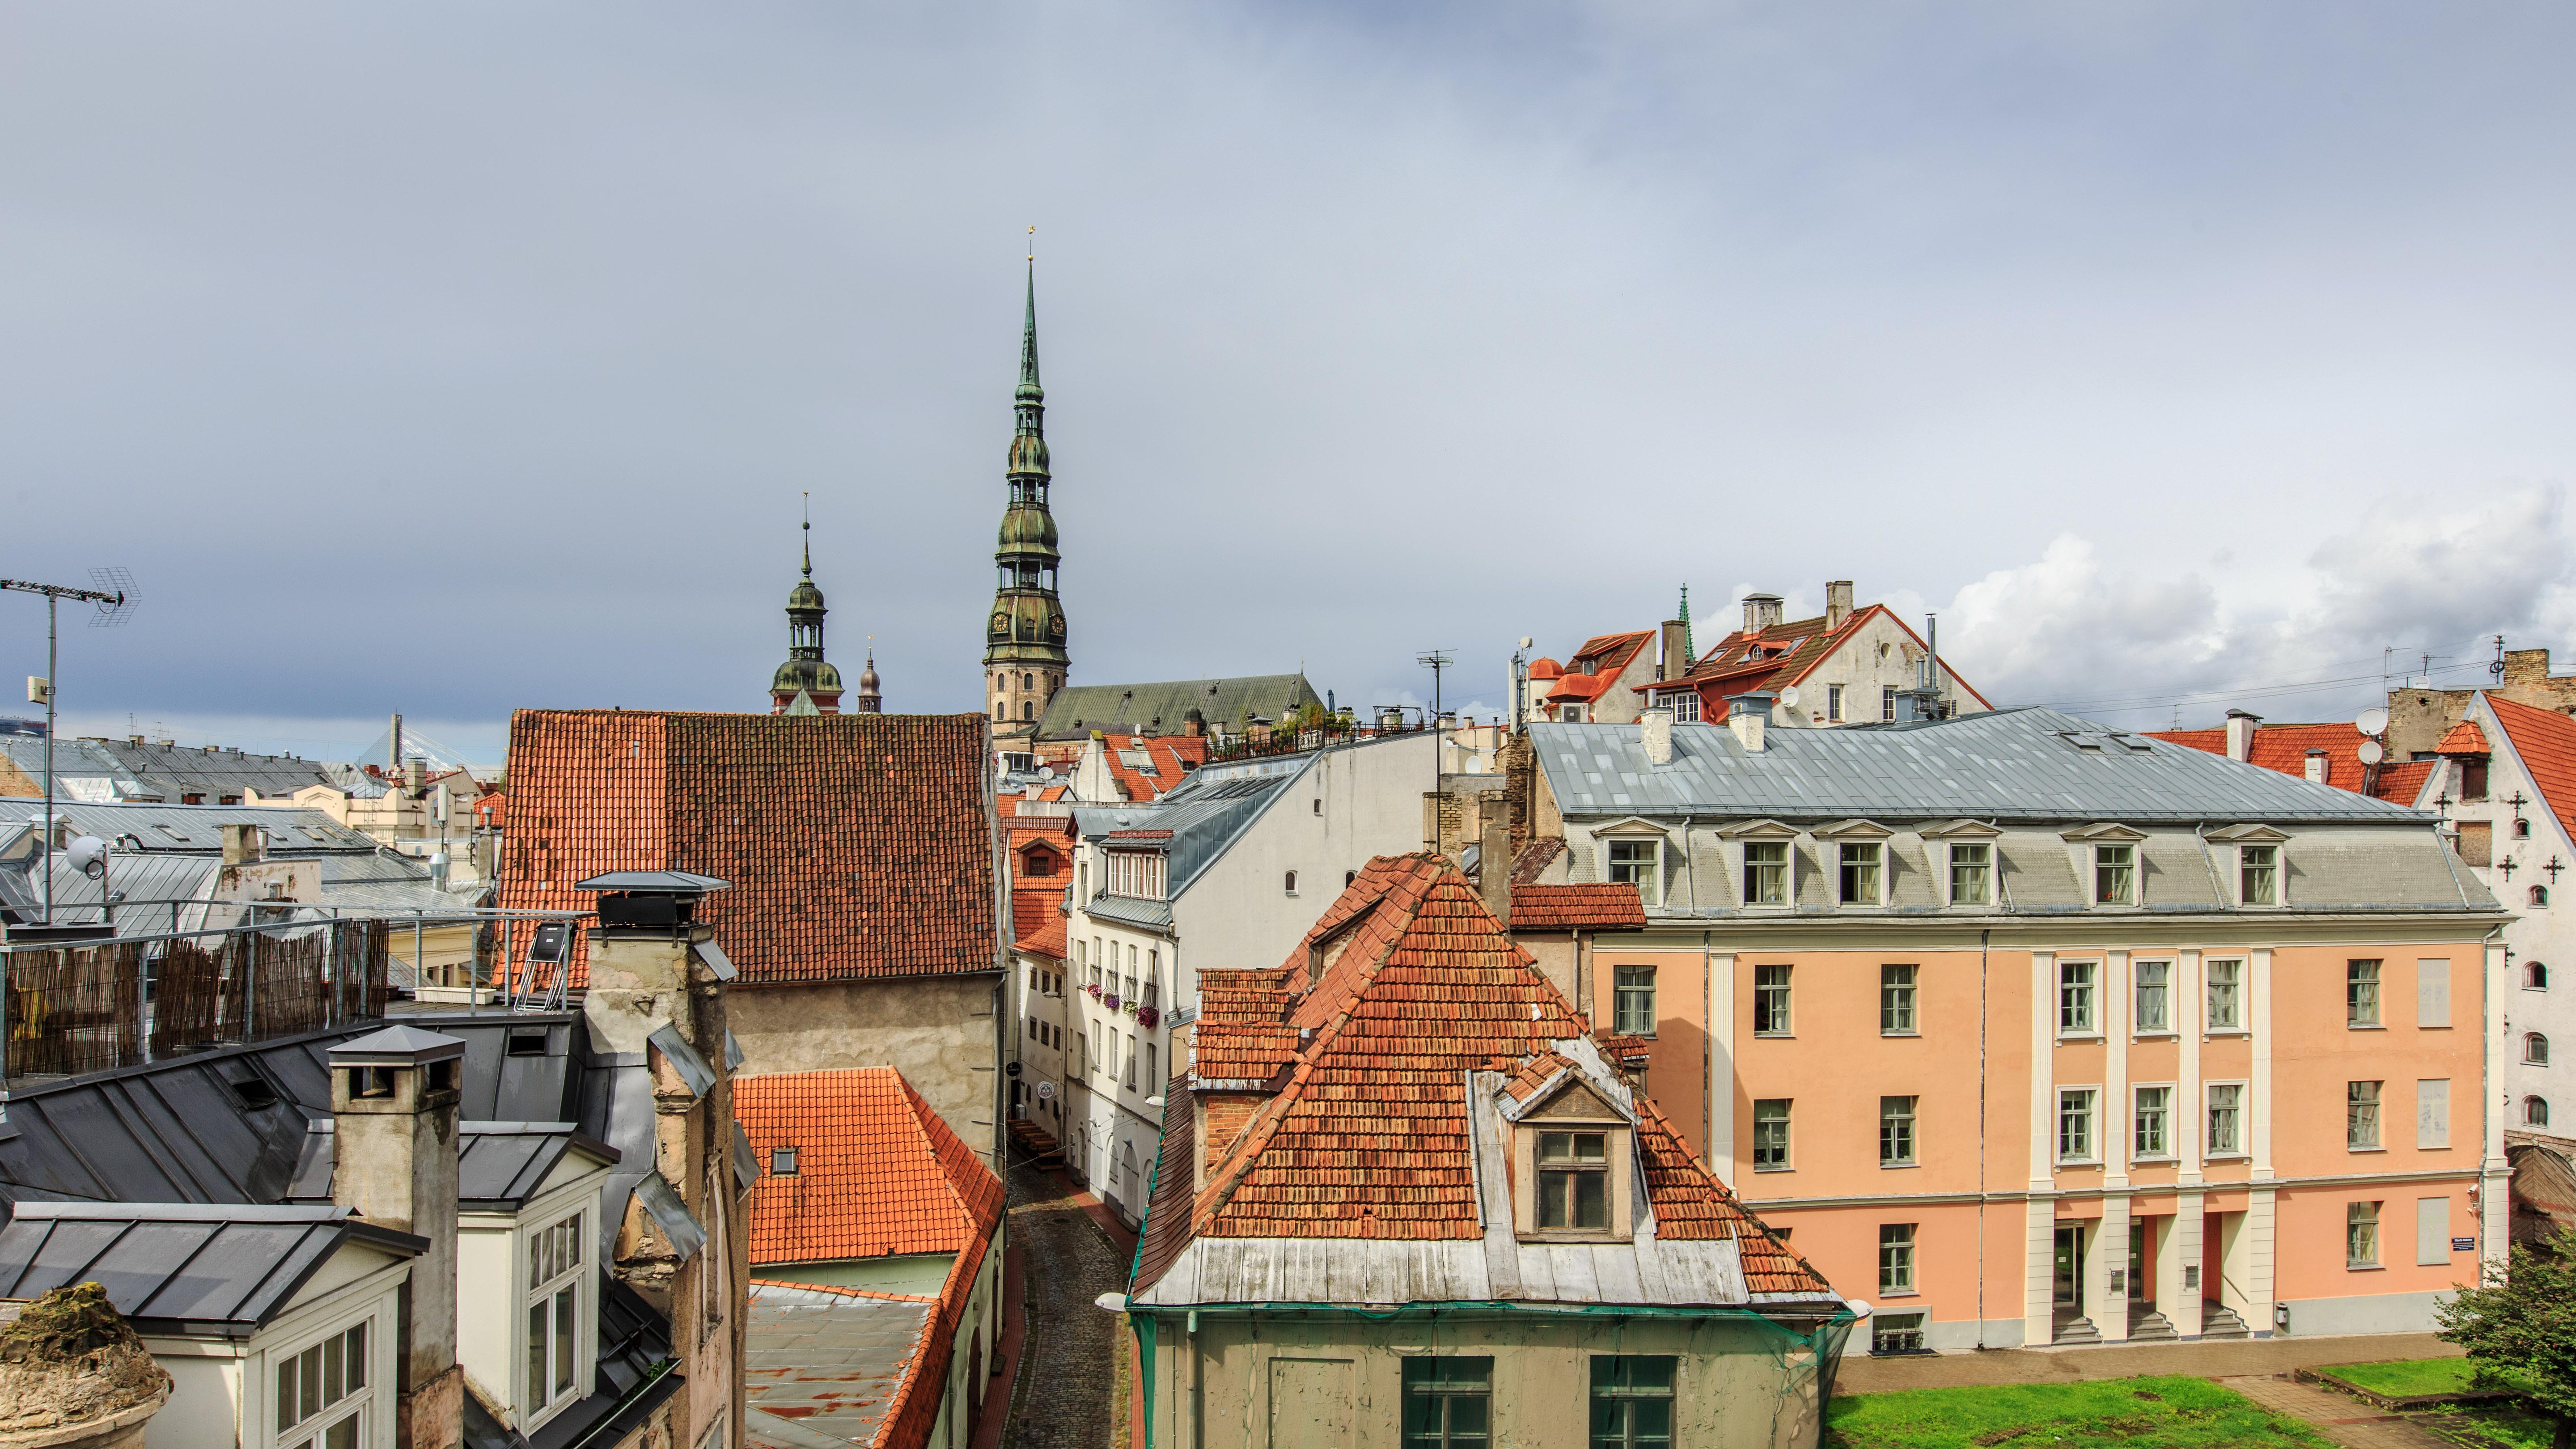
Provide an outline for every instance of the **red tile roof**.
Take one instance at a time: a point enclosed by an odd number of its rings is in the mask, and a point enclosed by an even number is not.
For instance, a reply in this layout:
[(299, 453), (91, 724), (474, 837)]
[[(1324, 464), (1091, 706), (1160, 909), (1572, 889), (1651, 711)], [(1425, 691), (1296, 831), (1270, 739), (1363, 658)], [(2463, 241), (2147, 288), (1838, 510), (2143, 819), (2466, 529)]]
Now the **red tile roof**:
[[(1006, 817), (1016, 816), (1023, 804), (1030, 803), (1024, 788), (1000, 796), (997, 802), (997, 812)], [(1042, 786), (1036, 800), (1046, 802), (1062, 801), (1069, 793), (1069, 785)]]
[(1642, 929), (1646, 923), (1639, 892), (1631, 883), (1516, 884), (1511, 887), (1511, 928), (1517, 931)]
[[(1206, 761), (1208, 742), (1204, 736), (1155, 736), (1112, 734), (1103, 738), (1105, 762), (1124, 799), (1147, 803), (1180, 784), (1184, 777)], [(1120, 758), (1120, 751), (1144, 752), (1150, 769), (1129, 765)]]
[(1531, 679), (1555, 679), (1564, 672), (1563, 666), (1552, 658), (1543, 656), (1530, 663), (1529, 672)]
[[(2360, 794), (2368, 771), (2357, 754), (2364, 735), (2351, 723), (2262, 725), (2255, 728), (2248, 762), (2279, 773), (2304, 777), (2309, 750), (2325, 751), (2328, 785)], [(2410, 806), (2434, 763), (2429, 761), (2383, 762), (2370, 795)], [(2215, 754), (2227, 754), (2226, 732), (2223, 728), (2148, 732), (2148, 737)]]
[(951, 974), (997, 969), (992, 815), (988, 812), (986, 717), (859, 714), (805, 716), (585, 710), (521, 710), (512, 718), (511, 821), (499, 872), (499, 905), (511, 910), (590, 910), (596, 899), (574, 883), (613, 870), (686, 870), (729, 881), (698, 907), (747, 985), (793, 981)]
[(2476, 755), (2492, 753), (2483, 733), (2473, 721), (2464, 719), (2452, 727), (2436, 746), (2436, 753), (2442, 755)]
[[(999, 1180), (893, 1067), (734, 1078), (734, 1113), (752, 1143), (761, 1171), (753, 1189), (750, 1258), (754, 1265), (823, 1262), (907, 1254), (957, 1253), (991, 1233), (999, 1222), (1003, 1193)], [(773, 1149), (795, 1148), (797, 1172), (787, 1176), (770, 1171)]]
[[(1874, 604), (1854, 610), (1838, 628), (1828, 630), (1823, 616), (1773, 625), (1758, 631), (1734, 630), (1701, 657), (1686, 676), (1637, 688), (1665, 691), (1683, 683), (1695, 684), (1712, 707), (1724, 698), (1756, 689), (1776, 690), (1803, 681), (1856, 635), (1873, 615), (1883, 615), (1920, 648), (1926, 647), (1920, 635), (1884, 605)], [(1956, 674), (1945, 655), (1942, 666), (1962, 691), (1990, 710), (1991, 702)]]
[(1014, 941), (1014, 950), (1026, 954), (1061, 961), (1069, 959), (1069, 921), (1060, 913), (1052, 913)]
[(2576, 831), (2576, 718), (2486, 694), (2485, 698), (2513, 751), (2534, 782), (2550, 814)]
[(1604, 672), (1596, 674), (1567, 673), (1559, 677), (1541, 698), (1552, 701), (1589, 701), (1601, 695), (1615, 679), (1615, 673)]
[(1637, 630), (1589, 638), (1572, 658), (1572, 664), (1590, 666), (1584, 672), (1604, 676), (1615, 676), (1631, 662), (1641, 647), (1654, 636), (1654, 630)]
[[(1304, 1238), (1473, 1239), (1482, 1237), (1467, 1120), (1466, 1073), (1497, 1070), (1516, 1080), (1552, 1070), (1553, 1044), (1586, 1033), (1575, 1011), (1483, 906), (1472, 885), (1444, 857), (1426, 853), (1372, 860), (1279, 969), (1203, 972), (1198, 1083), (1276, 1059), (1286, 1066), (1283, 1082), (1231, 1144), (1210, 1144), (1218, 1162), (1193, 1200), (1185, 1173), (1152, 1205), (1143, 1288), (1193, 1235)], [(1748, 1214), (1641, 1094), (1639, 1139), (1659, 1237), (1743, 1240), (1747, 1284), (1755, 1293), (1826, 1293), (1825, 1282)], [(1212, 1034), (1230, 1055), (1211, 1065), (1205, 1044)]]

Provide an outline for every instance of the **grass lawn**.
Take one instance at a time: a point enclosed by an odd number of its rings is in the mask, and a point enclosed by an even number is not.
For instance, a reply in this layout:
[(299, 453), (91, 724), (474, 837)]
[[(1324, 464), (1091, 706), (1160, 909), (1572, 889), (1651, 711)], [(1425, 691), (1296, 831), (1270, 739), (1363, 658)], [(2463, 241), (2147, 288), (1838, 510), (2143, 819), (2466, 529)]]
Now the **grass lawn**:
[(1989, 1449), (2000, 1444), (2024, 1449), (2210, 1449), (2251, 1444), (2322, 1446), (2328, 1442), (2297, 1421), (2276, 1417), (2230, 1390), (2193, 1377), (2145, 1377), (2088, 1382), (1915, 1390), (1835, 1398), (1831, 1404), (1826, 1449)]
[(2518, 1449), (2549, 1449), (2553, 1442), (2553, 1423), (2513, 1406), (2486, 1404), (2450, 1407), (2406, 1415), (2409, 1420), (2458, 1443), (2475, 1444), (2482, 1440), (2514, 1446)]
[(2467, 1358), (2440, 1358), (2402, 1361), (2358, 1363), (2323, 1366), (2316, 1370), (2369, 1390), (2392, 1396), (2468, 1393), (2474, 1368)]

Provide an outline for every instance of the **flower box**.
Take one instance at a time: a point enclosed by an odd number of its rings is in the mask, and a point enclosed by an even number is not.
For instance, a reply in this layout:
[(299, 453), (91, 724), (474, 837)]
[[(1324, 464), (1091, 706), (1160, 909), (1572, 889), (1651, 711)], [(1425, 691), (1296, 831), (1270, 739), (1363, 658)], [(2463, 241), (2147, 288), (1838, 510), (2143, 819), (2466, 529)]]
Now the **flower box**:
[(1136, 1018), (1141, 1026), (1149, 1029), (1157, 1026), (1160, 1016), (1159, 1009), (1149, 1006), (1139, 1008), (1136, 1014)]
[(1114, 994), (1109, 994), (1101, 997), (1102, 1002), (1105, 1007), (1112, 1010), (1120, 1009), (1120, 998)]
[(1100, 999), (1102, 995), (1102, 991), (1100, 986), (1096, 984), (1089, 984), (1084, 989), (1095, 999)]

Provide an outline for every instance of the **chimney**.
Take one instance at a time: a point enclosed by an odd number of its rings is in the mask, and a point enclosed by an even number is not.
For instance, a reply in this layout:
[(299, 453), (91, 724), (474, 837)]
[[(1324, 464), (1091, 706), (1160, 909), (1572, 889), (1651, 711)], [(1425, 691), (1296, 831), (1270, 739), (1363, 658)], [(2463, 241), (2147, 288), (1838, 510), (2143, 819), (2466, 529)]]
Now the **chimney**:
[(1513, 863), (1508, 825), (1499, 811), (1489, 809), (1486, 813), (1479, 840), (1479, 888), (1485, 907), (1507, 931), (1510, 924), (1510, 880)]
[(393, 713), (391, 717), (389, 750), (387, 766), (388, 770), (399, 770), (402, 764), (403, 752), (403, 721), (401, 713)]
[(426, 761), (420, 757), (415, 756), (404, 762), (404, 779), (406, 788), (416, 792), (424, 790), (427, 782)]
[(2232, 760), (2243, 762), (2250, 761), (2252, 747), (2257, 729), (2261, 721), (2260, 717), (2238, 709), (2231, 709), (2228, 713), (2225, 729), (2226, 756)]
[(222, 825), (222, 863), (226, 865), (239, 865), (256, 863), (264, 859), (264, 835), (260, 826), (244, 823)]
[(2323, 784), (2329, 783), (2328, 756), (2324, 749), (2311, 749), (2306, 752), (2304, 764), (2304, 777), (2312, 783)]
[(1758, 753), (1764, 750), (1764, 732), (1770, 708), (1771, 696), (1756, 691), (1730, 700), (1730, 712), (1727, 722), (1742, 746), (1749, 753)]
[(395, 1026), (347, 1042), (328, 1051), (334, 1117), (332, 1199), (367, 1221), (426, 1239), (400, 1299), (396, 1344), (396, 1442), (417, 1449), (446, 1449), (462, 1442), (462, 1371), (456, 1363), (460, 1081), (465, 1042), (411, 1026)]
[(1778, 624), (1783, 620), (1783, 602), (1779, 596), (1764, 593), (1748, 594), (1744, 600), (1744, 632), (1755, 633)]
[(1650, 764), (1658, 766), (1669, 765), (1673, 758), (1673, 711), (1666, 707), (1659, 706), (1642, 711), (1639, 717), (1641, 745)]
[(1680, 620), (1662, 621), (1659, 627), (1657, 680), (1674, 679), (1689, 673), (1695, 661), (1688, 657), (1687, 624)]
[(1848, 620), (1853, 611), (1853, 582), (1848, 580), (1828, 581), (1825, 587), (1825, 627), (1829, 630), (1838, 628)]

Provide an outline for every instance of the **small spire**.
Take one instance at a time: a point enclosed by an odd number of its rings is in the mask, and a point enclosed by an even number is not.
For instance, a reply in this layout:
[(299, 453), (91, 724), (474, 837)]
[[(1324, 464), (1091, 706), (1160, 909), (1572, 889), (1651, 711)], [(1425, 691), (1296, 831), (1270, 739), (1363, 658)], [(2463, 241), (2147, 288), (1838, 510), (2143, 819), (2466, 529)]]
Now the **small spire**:
[(810, 579), (812, 573), (810, 551), (810, 491), (804, 493), (804, 520), (802, 524), (803, 540), (803, 563), (802, 570), (804, 577)]
[(1035, 226), (1030, 226), (1030, 250), (1027, 260), (1028, 272), (1021, 372), (1018, 391), (1024, 397), (1038, 398), (1043, 396), (1039, 373), (1034, 300), (1034, 240)]
[(1678, 618), (1684, 629), (1684, 653), (1687, 660), (1696, 663), (1696, 653), (1692, 643), (1690, 624), (1691, 620), (1688, 602), (1688, 591), (1686, 583), (1680, 586), (1680, 600)]

